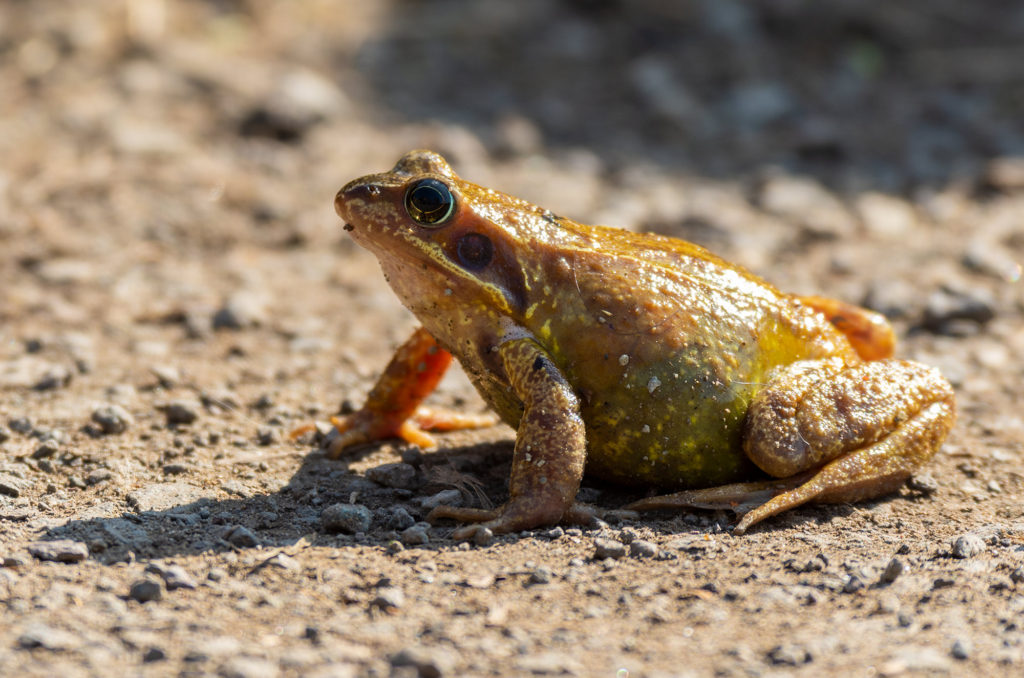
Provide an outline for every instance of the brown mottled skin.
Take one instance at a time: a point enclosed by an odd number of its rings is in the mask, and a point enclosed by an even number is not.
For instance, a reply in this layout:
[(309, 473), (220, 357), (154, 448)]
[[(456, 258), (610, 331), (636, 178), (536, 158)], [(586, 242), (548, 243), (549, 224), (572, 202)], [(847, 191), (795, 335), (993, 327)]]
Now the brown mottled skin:
[[(786, 295), (758, 277), (688, 242), (660, 236), (579, 224), (513, 197), (463, 181), (438, 154), (418, 150), (404, 156), (392, 171), (356, 179), (339, 191), (334, 205), (354, 239), (376, 255), (392, 289), (424, 325), (398, 352), (360, 411), (337, 423), (342, 434), (330, 453), (339, 457), (351, 445), (397, 435), (427, 447), (432, 439), (420, 429), (486, 425), (487, 417), (446, 417), (416, 409), (454, 356), (500, 418), (517, 429), (508, 503), (495, 510), (440, 507), (431, 515), (478, 523), (498, 534), (582, 518), (585, 512), (573, 503), (584, 471), (616, 483), (685, 491), (635, 502), (628, 509), (733, 505), (757, 499), (766, 502), (746, 514), (735, 530), (741, 533), (755, 522), (808, 501), (851, 501), (891, 492), (936, 452), (955, 421), (953, 390), (937, 371), (915, 362), (891, 359), (893, 331), (879, 315), (833, 299)], [(472, 537), (478, 525), (457, 530), (456, 538)]]

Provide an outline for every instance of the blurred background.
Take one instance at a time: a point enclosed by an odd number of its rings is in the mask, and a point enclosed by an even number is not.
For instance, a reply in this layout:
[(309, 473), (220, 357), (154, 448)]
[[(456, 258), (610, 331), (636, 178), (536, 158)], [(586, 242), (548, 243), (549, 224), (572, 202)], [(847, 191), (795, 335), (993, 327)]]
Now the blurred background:
[[(350, 178), (385, 169), (410, 148), (429, 147), (444, 153), (464, 178), (510, 192), (579, 220), (667, 233), (695, 240), (795, 291), (832, 294), (877, 308), (909, 328), (971, 336), (1002, 309), (1020, 309), (1024, 234), (1024, 6), (1008, 0), (883, 2), (794, 0), (661, 2), (652, 0), (391, 1), (149, 0), (97, 3), (9, 0), (0, 5), (0, 264), (7, 288), (0, 300), (0, 318), (90, 328), (99, 318), (135, 348), (140, 321), (179, 323), (188, 336), (202, 336), (219, 310), (239, 310), (238, 326), (275, 324), (277, 334), (325, 349), (343, 332), (346, 345), (376, 346), (380, 331), (395, 340), (409, 322), (375, 274), (373, 260), (346, 239), (331, 206), (334, 192)], [(364, 332), (348, 322), (382, 308), (395, 313)], [(307, 289), (303, 307), (294, 305), (295, 288)]]

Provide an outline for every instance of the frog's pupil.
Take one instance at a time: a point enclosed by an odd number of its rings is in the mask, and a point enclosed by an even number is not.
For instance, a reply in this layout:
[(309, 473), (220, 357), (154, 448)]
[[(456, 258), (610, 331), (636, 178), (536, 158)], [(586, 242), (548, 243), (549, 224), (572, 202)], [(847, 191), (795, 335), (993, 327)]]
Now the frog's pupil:
[(406, 196), (406, 207), (409, 214), (417, 223), (426, 226), (439, 226), (453, 214), (455, 202), (451, 192), (445, 184), (435, 179), (423, 179), (412, 186)]
[(493, 256), (493, 246), (490, 239), (480, 233), (471, 233), (464, 236), (458, 241), (457, 252), (461, 264), (467, 268), (476, 269), (482, 268), (490, 262)]

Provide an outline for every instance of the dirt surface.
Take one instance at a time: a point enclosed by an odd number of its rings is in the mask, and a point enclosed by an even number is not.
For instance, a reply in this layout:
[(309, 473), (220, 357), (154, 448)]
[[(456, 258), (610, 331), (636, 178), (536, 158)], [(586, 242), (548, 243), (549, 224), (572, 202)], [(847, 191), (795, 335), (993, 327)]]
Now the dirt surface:
[[(1016, 2), (584, 2), (75, 2), (9, 0), (0, 11), (0, 674), (26, 676), (495, 676), (1017, 675), (1024, 671), (1024, 360), (1024, 51), (1024, 13)], [(450, 525), (422, 525), (432, 501), (502, 501), (513, 432), (506, 428), (447, 436), (436, 454), (385, 443), (346, 463), (325, 460), (310, 437), (292, 443), (286, 432), (361, 401), (376, 374), (416, 323), (391, 295), (372, 257), (349, 242), (330, 204), (336, 189), (353, 177), (387, 168), (416, 146), (437, 149), (468, 179), (510, 192), (575, 218), (686, 237), (753, 269), (789, 291), (833, 295), (885, 311), (901, 333), (900, 355), (938, 366), (957, 387), (960, 419), (946, 446), (924, 472), (892, 498), (853, 505), (801, 507), (736, 538), (729, 513), (657, 514), (591, 529), (557, 528), (501, 537), (488, 545), (454, 543)], [(469, 411), (484, 407), (461, 374), (452, 374), (432, 402)], [(638, 495), (585, 481), (583, 498), (611, 510)]]

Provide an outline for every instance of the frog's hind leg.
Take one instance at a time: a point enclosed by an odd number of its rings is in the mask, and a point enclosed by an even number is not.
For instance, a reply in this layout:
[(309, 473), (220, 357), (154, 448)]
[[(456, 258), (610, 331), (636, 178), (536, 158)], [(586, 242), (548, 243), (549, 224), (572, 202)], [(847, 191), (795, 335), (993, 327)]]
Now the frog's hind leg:
[(800, 486), (813, 476), (813, 472), (807, 472), (786, 478), (737, 483), (701, 489), (687, 490), (669, 494), (652, 496), (631, 503), (622, 507), (623, 510), (636, 511), (687, 508), (718, 510), (729, 510), (744, 513), (755, 507), (765, 503), (777, 495)]
[(838, 503), (866, 499), (894, 491), (921, 465), (933, 456), (954, 424), (955, 410), (952, 387), (936, 370), (918, 363), (892, 359), (848, 364), (840, 359), (796, 362), (778, 373), (752, 403), (745, 423), (744, 450), (754, 463), (773, 476), (785, 479), (810, 469), (817, 471), (804, 483), (778, 495), (746, 514), (734, 530), (740, 535), (757, 522), (809, 501)]
[(838, 503), (865, 499), (894, 491), (921, 465), (934, 455), (952, 426), (955, 416), (952, 388), (937, 371), (918, 363), (893, 359), (852, 363), (836, 358), (795, 363), (782, 369), (752, 403), (745, 422), (744, 449), (750, 460), (775, 478), (647, 498), (628, 505), (624, 509), (704, 508), (729, 509), (742, 513), (750, 507), (734, 530), (740, 535), (757, 522), (810, 501)]

